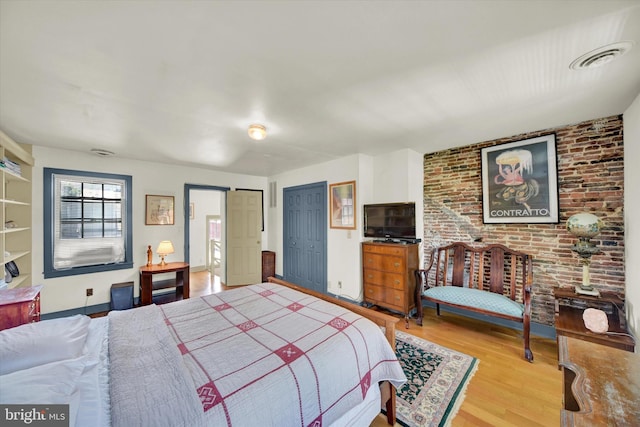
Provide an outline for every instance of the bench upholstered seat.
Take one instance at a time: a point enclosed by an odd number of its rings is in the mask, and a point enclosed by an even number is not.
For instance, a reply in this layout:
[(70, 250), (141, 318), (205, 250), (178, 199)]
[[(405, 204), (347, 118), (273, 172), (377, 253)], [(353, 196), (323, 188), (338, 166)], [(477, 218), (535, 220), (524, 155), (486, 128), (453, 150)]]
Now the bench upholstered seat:
[(443, 303), (479, 309), (494, 313), (522, 318), (524, 311), (524, 305), (508, 298), (503, 295), (476, 289), (451, 286), (441, 286), (427, 289), (423, 295), (432, 300), (437, 300)]

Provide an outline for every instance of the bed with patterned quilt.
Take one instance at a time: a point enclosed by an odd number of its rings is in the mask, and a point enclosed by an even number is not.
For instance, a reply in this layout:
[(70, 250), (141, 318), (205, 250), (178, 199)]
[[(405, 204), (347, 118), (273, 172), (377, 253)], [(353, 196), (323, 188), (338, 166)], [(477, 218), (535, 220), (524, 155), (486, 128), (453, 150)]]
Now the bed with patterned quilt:
[(278, 281), (246, 286), (202, 297), (108, 313), (108, 317), (92, 319), (82, 315), (50, 320), (0, 331), (0, 404), (69, 404), (70, 426), (368, 426), (380, 411), (382, 391), (391, 423), (395, 414), (395, 388), (407, 381), (393, 350), (395, 318), (317, 294), (304, 293), (294, 285)]

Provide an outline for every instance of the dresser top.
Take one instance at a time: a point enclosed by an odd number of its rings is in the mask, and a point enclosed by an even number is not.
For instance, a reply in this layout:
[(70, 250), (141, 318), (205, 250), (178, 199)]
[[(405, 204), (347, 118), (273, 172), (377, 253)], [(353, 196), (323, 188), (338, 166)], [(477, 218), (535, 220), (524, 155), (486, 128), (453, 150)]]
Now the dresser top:
[(0, 290), (0, 306), (5, 305), (33, 300), (37, 295), (41, 291), (42, 285), (35, 286)]

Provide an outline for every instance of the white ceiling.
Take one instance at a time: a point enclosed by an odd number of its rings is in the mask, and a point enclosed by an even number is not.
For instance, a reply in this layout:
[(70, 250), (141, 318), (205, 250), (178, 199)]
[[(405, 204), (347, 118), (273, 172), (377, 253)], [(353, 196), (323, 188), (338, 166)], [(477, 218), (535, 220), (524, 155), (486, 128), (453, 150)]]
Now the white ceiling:
[[(113, 151), (120, 157), (189, 165), (245, 174), (266, 176), (356, 153), (376, 155), (407, 147), (422, 153), (623, 113), (640, 92), (640, 1), (589, 0), (451, 1), (29, 1), (0, 0), (0, 128), (18, 142), (87, 152), (93, 148)], [(616, 61), (594, 70), (572, 71), (568, 66), (578, 55), (620, 40), (635, 40), (635, 48)], [(252, 121), (264, 124), (269, 131), (266, 141), (250, 141), (245, 130)]]

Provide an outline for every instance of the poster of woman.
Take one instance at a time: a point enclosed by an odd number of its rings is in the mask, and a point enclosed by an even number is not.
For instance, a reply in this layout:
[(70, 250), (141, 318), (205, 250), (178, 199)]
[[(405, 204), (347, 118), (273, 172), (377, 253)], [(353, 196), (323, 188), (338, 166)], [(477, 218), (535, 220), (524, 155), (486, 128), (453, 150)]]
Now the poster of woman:
[(558, 223), (557, 163), (555, 134), (488, 147), (481, 149), (483, 196), (483, 223)]

